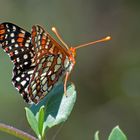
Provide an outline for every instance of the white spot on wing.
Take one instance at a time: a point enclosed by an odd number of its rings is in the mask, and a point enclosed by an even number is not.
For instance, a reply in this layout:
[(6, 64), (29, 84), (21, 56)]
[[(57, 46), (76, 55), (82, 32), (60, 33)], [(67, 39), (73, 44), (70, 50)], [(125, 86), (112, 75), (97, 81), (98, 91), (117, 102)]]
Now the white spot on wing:
[(5, 36), (5, 39), (7, 39), (8, 35), (7, 33)]
[(57, 64), (61, 64), (61, 58), (59, 56), (57, 59)]
[(6, 27), (9, 28), (8, 24), (6, 24)]
[(49, 69), (49, 67), (46, 67), (43, 71), (43, 73), (47, 72)]
[(20, 60), (21, 59), (17, 58), (17, 62), (20, 62)]
[(14, 37), (14, 33), (11, 33), (10, 36), (13, 37)]
[(38, 40), (40, 40), (41, 36), (42, 35), (38, 35)]
[(51, 62), (48, 62), (47, 65), (48, 67), (51, 66)]
[(39, 98), (37, 95), (35, 98), (38, 102)]
[(51, 75), (52, 71), (49, 71), (48, 75)]
[(35, 89), (32, 94), (35, 95), (37, 93)]
[(9, 47), (10, 51), (12, 48), (10, 45)]
[(47, 81), (47, 77), (45, 77), (42, 82), (43, 86)]
[(51, 77), (52, 82), (55, 78), (55, 74), (51, 75)]
[(15, 43), (15, 39), (13, 39), (12, 38), (11, 43)]
[(48, 87), (47, 88), (47, 84), (46, 83), (43, 87), (43, 91), (46, 91)]
[(23, 86), (27, 83), (26, 82), (25, 80), (21, 82), (22, 87)]
[(62, 66), (58, 65), (55, 65), (54, 70), (54, 72), (58, 71), (58, 69)]
[(25, 43), (25, 47), (29, 47), (29, 43)]
[(31, 43), (30, 42), (29, 38), (28, 40), (26, 40), (27, 43)]
[(38, 43), (38, 47), (39, 45), (41, 50), (40, 42), (39, 40)]
[(36, 83), (32, 86), (32, 90), (34, 90), (36, 87)]
[(28, 74), (33, 74), (34, 70), (30, 70), (29, 72), (28, 70)]
[(42, 73), (44, 74), (41, 74), (41, 78), (42, 77), (46, 76), (46, 73)]
[(28, 62), (24, 62), (24, 65), (28, 65)]
[(5, 45), (9, 44), (8, 43), (8, 41), (5, 41)]
[(27, 76), (26, 80), (29, 81), (30, 80)]
[(35, 79), (39, 74), (39, 72), (36, 72), (35, 75)]
[(69, 63), (70, 63), (68, 58), (66, 58), (64, 62), (64, 66), (66, 69), (69, 65)]
[(45, 43), (48, 45), (49, 45), (49, 42)]
[(52, 84), (48, 89), (49, 92), (52, 88)]
[(15, 55), (19, 54), (18, 53), (17, 49), (16, 51), (15, 49)]
[(28, 57), (28, 55), (26, 54), (22, 57), (25, 59), (29, 58)]
[(25, 34), (25, 31), (23, 30), (20, 31), (24, 34)]
[(18, 83), (20, 81), (20, 77), (17, 77), (16, 80)]
[(17, 27), (13, 26), (13, 30), (16, 30), (16, 28)]
[(25, 74), (22, 74), (21, 77), (25, 77)]
[(16, 49), (19, 45), (17, 44), (15, 44)]

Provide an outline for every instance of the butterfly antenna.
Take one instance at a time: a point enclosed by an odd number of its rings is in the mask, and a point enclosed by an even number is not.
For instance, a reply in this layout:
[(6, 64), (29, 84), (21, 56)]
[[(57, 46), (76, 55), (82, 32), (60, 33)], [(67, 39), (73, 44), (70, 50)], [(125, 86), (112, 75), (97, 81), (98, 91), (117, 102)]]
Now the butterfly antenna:
[(55, 27), (52, 27), (52, 31), (54, 32), (57, 37), (65, 47), (69, 50), (69, 47), (68, 46), (63, 40)]
[(91, 42), (79, 45), (74, 47), (76, 49), (77, 49), (91, 45), (101, 42), (105, 42), (106, 41), (111, 40), (111, 36), (106, 36), (108, 37), (102, 38), (102, 39)]

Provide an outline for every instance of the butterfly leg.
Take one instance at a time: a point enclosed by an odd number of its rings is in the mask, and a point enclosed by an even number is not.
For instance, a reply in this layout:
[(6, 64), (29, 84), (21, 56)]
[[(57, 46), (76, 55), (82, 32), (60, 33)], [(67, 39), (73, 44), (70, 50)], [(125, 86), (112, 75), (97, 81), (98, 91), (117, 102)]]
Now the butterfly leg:
[(67, 98), (67, 83), (69, 75), (69, 72), (66, 72), (64, 83), (64, 93)]

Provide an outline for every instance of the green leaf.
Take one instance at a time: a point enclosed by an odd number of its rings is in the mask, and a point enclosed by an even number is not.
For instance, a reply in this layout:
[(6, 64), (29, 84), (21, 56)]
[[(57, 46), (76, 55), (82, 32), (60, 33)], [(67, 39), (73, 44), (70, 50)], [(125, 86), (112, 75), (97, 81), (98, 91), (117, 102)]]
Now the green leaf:
[(94, 140), (99, 140), (99, 131), (97, 131), (94, 136)]
[(45, 99), (38, 104), (36, 105), (32, 105), (31, 109), (36, 115), (39, 110), (39, 109), (43, 104), (45, 107), (45, 115), (43, 127), (43, 134), (45, 133), (45, 129), (48, 129), (62, 122), (66, 121), (72, 110), (75, 102), (76, 100), (76, 95), (75, 86), (72, 84), (70, 84), (67, 88), (67, 98), (64, 94), (63, 88), (63, 84), (59, 84), (54, 90), (45, 97)]
[(38, 126), (39, 132), (42, 138), (43, 134), (42, 133), (44, 120), (44, 108), (46, 107), (42, 106), (39, 111), (38, 116), (38, 121), (37, 119), (38, 123)]
[(114, 127), (110, 134), (108, 140), (127, 140), (127, 139), (125, 135), (119, 127), (120, 126), (116, 126), (115, 129)]
[(34, 115), (29, 108), (25, 107), (26, 112), (26, 116), (29, 124), (30, 126), (38, 137), (39, 138), (40, 137), (38, 127), (38, 123)]

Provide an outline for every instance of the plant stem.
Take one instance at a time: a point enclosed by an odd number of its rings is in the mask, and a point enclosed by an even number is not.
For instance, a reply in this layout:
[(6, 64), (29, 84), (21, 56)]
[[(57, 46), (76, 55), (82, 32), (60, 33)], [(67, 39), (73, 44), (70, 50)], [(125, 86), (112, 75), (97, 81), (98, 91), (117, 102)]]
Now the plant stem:
[(0, 131), (2, 131), (10, 134), (15, 136), (24, 140), (38, 140), (38, 139), (31, 135), (23, 131), (8, 125), (1, 123), (0, 124)]
[(41, 140), (47, 140), (47, 139), (44, 135)]

